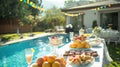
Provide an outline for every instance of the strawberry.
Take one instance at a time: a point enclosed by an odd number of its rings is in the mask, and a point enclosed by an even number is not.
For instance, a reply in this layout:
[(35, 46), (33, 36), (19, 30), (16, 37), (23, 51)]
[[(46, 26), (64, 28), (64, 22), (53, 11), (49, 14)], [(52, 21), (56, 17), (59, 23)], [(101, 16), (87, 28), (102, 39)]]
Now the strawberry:
[(55, 36), (50, 37), (53, 39), (55, 39)]

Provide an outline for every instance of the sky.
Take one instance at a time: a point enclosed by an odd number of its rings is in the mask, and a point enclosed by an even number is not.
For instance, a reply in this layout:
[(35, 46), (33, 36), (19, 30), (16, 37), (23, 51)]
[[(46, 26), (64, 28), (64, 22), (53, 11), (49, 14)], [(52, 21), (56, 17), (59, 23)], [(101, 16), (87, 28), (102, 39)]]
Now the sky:
[(66, 0), (42, 0), (43, 2), (43, 7), (45, 10), (48, 9), (53, 8), (51, 7), (55, 6), (59, 8), (65, 7), (64, 6), (64, 1)]
[[(46, 10), (52, 8), (55, 4), (56, 7), (60, 8), (64, 7), (64, 2), (67, 0), (42, 0), (43, 2), (43, 8)], [(96, 0), (85, 0), (87, 1), (94, 1)], [(75, 0), (77, 1), (79, 0)], [(82, 0), (84, 1), (86, 1), (84, 0)]]

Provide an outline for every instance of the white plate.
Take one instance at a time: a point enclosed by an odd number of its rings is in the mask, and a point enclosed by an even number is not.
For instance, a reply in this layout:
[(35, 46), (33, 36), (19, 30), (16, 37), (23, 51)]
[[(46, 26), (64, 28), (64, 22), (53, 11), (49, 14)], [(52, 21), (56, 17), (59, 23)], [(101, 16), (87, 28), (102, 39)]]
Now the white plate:
[[(75, 64), (71, 63), (73, 64), (67, 63), (67, 65), (65, 66), (70, 67), (91, 67), (91, 64), (92, 66), (95, 61), (95, 58), (93, 56), (93, 61), (91, 63), (83, 64)], [(68, 59), (69, 59), (68, 57), (67, 62), (69, 62)]]
[(70, 48), (70, 50), (92, 50), (89, 48)]
[(99, 46), (101, 42), (100, 40), (94, 40), (87, 42), (92, 46)]

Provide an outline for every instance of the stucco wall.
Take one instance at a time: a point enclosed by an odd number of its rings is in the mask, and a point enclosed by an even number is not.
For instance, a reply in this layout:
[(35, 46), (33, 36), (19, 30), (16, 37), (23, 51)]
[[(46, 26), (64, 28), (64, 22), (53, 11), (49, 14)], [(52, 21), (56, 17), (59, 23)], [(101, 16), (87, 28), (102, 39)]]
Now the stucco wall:
[(84, 19), (84, 24), (86, 28), (91, 28), (92, 26), (92, 24), (94, 20), (98, 20), (97, 17), (98, 19), (97, 11), (89, 10), (85, 11), (83, 12), (85, 12)]

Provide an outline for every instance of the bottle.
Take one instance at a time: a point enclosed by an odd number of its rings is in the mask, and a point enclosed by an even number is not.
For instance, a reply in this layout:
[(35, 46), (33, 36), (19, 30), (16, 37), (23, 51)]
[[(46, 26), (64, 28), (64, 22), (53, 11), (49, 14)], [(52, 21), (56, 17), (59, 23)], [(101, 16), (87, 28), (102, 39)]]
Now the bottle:
[(79, 36), (83, 35), (84, 33), (84, 29), (82, 27), (79, 31)]

